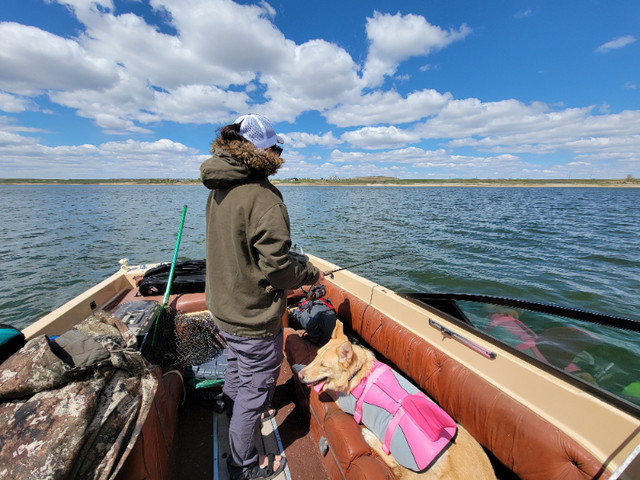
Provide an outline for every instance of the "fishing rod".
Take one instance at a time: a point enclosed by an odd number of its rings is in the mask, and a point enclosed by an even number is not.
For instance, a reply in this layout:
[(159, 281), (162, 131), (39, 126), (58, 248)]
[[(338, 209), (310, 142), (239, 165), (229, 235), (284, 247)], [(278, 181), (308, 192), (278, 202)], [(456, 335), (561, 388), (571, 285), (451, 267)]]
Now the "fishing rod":
[(387, 259), (407, 253), (408, 252), (400, 252), (392, 254), (383, 256), (362, 262), (343, 267), (323, 272), (325, 276), (333, 278), (333, 274), (340, 271), (349, 269), (368, 264)]
[[(326, 277), (333, 278), (333, 274), (337, 272), (355, 267), (372, 263), (404, 254), (409, 252), (399, 252), (393, 254), (382, 256), (377, 258), (340, 268), (323, 272)], [(267, 285), (266, 289), (268, 293), (273, 293), (276, 289), (271, 285)]]

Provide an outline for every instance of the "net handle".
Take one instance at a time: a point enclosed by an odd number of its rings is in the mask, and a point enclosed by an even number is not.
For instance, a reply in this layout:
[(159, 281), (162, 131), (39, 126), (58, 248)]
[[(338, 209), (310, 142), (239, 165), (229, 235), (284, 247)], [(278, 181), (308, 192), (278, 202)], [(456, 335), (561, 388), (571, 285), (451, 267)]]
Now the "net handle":
[(162, 314), (166, 312), (166, 308), (168, 304), (171, 286), (175, 269), (179, 247), (187, 209), (187, 205), (184, 205), (178, 234), (168, 280), (161, 308), (158, 313), (155, 320), (151, 346), (154, 347), (157, 333), (159, 320)]
[(184, 205), (179, 229), (172, 262), (170, 270), (167, 284), (163, 299), (162, 308), (165, 309), (168, 304), (170, 294), (170, 290), (174, 274), (182, 233), (186, 214), (187, 209), (187, 205)]

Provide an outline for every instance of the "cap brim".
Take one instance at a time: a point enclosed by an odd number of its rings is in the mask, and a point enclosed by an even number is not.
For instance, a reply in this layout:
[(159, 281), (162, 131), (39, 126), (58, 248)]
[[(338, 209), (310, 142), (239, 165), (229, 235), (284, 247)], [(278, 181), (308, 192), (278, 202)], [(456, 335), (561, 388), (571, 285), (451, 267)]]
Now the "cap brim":
[(286, 143), (284, 137), (278, 134), (277, 133), (276, 138), (277, 143), (282, 144)]

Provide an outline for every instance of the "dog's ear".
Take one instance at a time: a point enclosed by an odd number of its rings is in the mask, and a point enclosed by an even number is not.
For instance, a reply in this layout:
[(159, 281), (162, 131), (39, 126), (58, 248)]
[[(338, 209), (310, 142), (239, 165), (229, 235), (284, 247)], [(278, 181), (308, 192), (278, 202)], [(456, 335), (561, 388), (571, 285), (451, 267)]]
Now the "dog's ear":
[(334, 329), (332, 333), (331, 339), (334, 340), (344, 336), (344, 333), (342, 321), (336, 320), (336, 323)]
[(338, 349), (338, 354), (339, 362), (344, 365), (347, 366), (350, 364), (353, 356), (353, 351), (351, 343), (347, 341), (340, 345)]

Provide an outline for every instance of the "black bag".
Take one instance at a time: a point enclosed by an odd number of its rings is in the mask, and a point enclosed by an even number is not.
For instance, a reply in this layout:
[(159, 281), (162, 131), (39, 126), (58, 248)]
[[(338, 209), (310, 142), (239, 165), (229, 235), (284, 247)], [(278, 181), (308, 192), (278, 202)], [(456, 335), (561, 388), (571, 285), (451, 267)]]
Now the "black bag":
[[(176, 262), (170, 293), (175, 294), (204, 292), (206, 277), (206, 260)], [(171, 268), (171, 264), (162, 264), (147, 271), (144, 276), (139, 285), (140, 293), (144, 296), (162, 295), (165, 293)]]
[(305, 337), (315, 345), (322, 346), (328, 342), (331, 337), (337, 321), (337, 315), (333, 306), (328, 299), (320, 298), (313, 300), (305, 300), (299, 304), (298, 308), (291, 312), (291, 317), (301, 325), (305, 330)]

